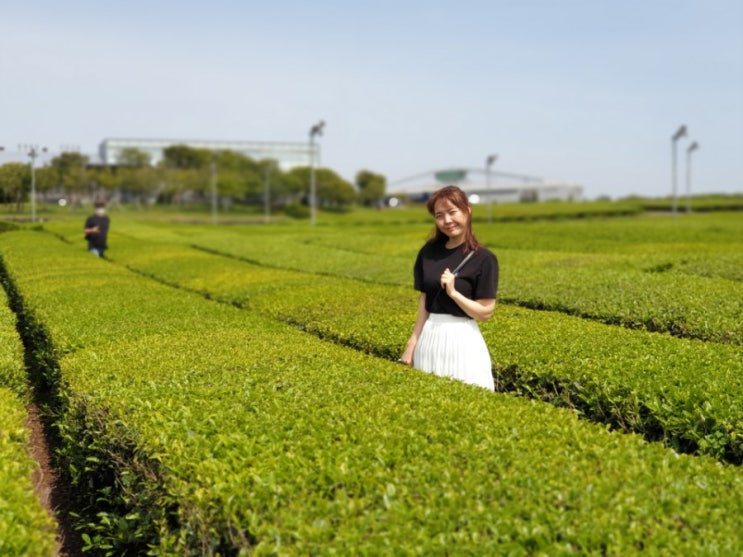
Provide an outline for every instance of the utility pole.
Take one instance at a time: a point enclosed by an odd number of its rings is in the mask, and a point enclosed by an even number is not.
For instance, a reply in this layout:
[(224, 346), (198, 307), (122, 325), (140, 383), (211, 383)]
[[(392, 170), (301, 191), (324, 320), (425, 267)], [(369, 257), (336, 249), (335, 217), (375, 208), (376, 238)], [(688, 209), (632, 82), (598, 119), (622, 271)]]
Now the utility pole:
[(36, 223), (36, 189), (35, 166), (35, 160), (39, 157), (41, 153), (45, 153), (48, 149), (44, 147), (40, 149), (38, 145), (25, 145), (19, 145), (19, 151), (26, 151), (30, 159), (31, 183), (31, 191), (30, 195), (31, 209), (31, 221)]
[(315, 146), (314, 139), (316, 135), (321, 135), (325, 124), (324, 120), (320, 120), (319, 122), (311, 127), (309, 134), (309, 144), (311, 161), (310, 168), (310, 196), (311, 218), (311, 225), (315, 226), (316, 220), (316, 213), (315, 168), (316, 161), (315, 152)]

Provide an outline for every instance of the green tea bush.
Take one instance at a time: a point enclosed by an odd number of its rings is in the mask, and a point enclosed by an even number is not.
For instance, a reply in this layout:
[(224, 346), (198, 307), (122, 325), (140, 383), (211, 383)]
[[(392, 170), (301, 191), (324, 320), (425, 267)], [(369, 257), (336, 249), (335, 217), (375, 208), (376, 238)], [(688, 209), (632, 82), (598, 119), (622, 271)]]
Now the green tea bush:
[[(0, 288), (0, 555), (17, 556), (51, 556), (56, 548), (54, 522), (42, 507), (34, 489), (32, 478), (37, 466), (28, 453), (29, 431), (25, 426), (26, 411), (24, 403), (29, 396), (23, 363), (23, 351), (20, 339), (15, 329), (15, 315), (9, 310), (4, 290)], [(0, 260), (0, 275), (2, 269)]]
[(500, 257), (503, 270), (501, 301), (537, 309), (559, 311), (626, 327), (667, 333), (684, 338), (695, 338), (716, 342), (743, 344), (743, 282), (700, 276), (696, 274), (661, 272), (666, 268), (671, 269), (674, 264), (663, 263), (643, 269), (632, 268), (633, 261), (627, 261), (627, 257), (568, 254), (549, 254), (542, 252), (516, 253), (504, 250)]
[[(739, 279), (743, 266), (742, 219), (718, 218), (713, 221), (708, 217), (692, 219), (683, 224), (646, 219), (564, 222), (513, 223), (479, 227), (478, 234), (498, 255), (501, 265), (500, 301), (535, 309), (558, 311), (625, 327), (668, 333), (675, 336), (743, 345), (743, 284)], [(292, 227), (239, 227), (225, 228), (185, 226), (167, 229), (162, 225), (125, 224), (126, 229), (141, 241), (176, 242), (270, 267), (331, 275), (390, 285), (410, 285), (414, 258), (431, 227), (401, 225), (388, 229), (376, 227), (340, 227), (309, 231)]]
[[(587, 418), (644, 435), (648, 440), (662, 441), (678, 451), (707, 454), (735, 463), (743, 462), (743, 360), (738, 346), (701, 342), (609, 326), (553, 312), (537, 312), (501, 304), (492, 321), (482, 325), (483, 334), (492, 350), (497, 388), (532, 396), (580, 410)], [(120, 243), (116, 259), (158, 280), (242, 307), (250, 308), (332, 341), (389, 359), (397, 359), (414, 324), (417, 295), (411, 288), (395, 287), (259, 266), (177, 245), (141, 241)]]
[[(699, 211), (703, 212), (720, 211), (718, 212), (731, 211), (739, 211), (743, 210), (743, 196), (739, 193), (731, 194), (719, 194), (694, 196), (691, 200), (690, 204), (693, 212)], [(673, 203), (669, 197), (662, 199), (646, 199), (641, 201), (644, 210), (649, 211), (672, 211)], [(683, 206), (678, 208), (680, 214), (683, 218), (686, 210), (686, 205), (684, 202)]]
[[(734, 463), (743, 463), (743, 362), (739, 348), (610, 327), (560, 314), (499, 306), (492, 320), (480, 327), (493, 355), (495, 379), (498, 389), (517, 392), (578, 409), (589, 418), (628, 431), (641, 433), (651, 440), (660, 440), (680, 451), (709, 454)], [(387, 287), (372, 287), (339, 282), (335, 284), (308, 285), (252, 297), (251, 307), (297, 325), (322, 337), (391, 359), (399, 357), (415, 320), (416, 296), (413, 292)]]
[(3, 282), (2, 269), (2, 262), (0, 259), (0, 386), (11, 390), (20, 398), (28, 397), (27, 379), (23, 362), (23, 348), (16, 327), (16, 317), (9, 307), (7, 298), (4, 290), (1, 286)]
[(743, 260), (743, 221), (737, 213), (678, 218), (639, 218), (530, 223), (480, 228), (482, 240), (493, 246), (502, 263), (501, 300), (534, 308), (560, 311), (634, 328), (644, 328), (685, 337), (739, 344), (743, 343), (743, 333), (741, 329)]
[[(743, 541), (740, 528), (742, 479), (737, 470), (704, 457), (682, 456), (632, 435), (620, 435), (578, 419), (570, 410), (500, 394), (420, 372), (321, 340), (255, 311), (245, 311), (157, 283), (42, 234), (19, 232), (4, 237), (0, 250), (22, 301), (24, 321), (44, 328), (56, 349), (59, 372), (58, 425), (62, 443), (60, 452), (74, 486), (79, 489), (82, 537), (96, 553), (188, 555), (362, 554), (417, 555), (474, 554), (626, 554), (644, 551), (660, 554), (734, 554)], [(275, 292), (280, 300), (288, 290)]]
[(42, 507), (34, 491), (32, 475), (37, 465), (31, 458), (27, 451), (29, 432), (24, 426), (26, 412), (22, 401), (9, 389), (0, 386), (0, 448), (0, 555), (47, 556), (52, 555), (56, 547), (54, 522)]
[(666, 256), (677, 256), (701, 255), (710, 245), (716, 252), (720, 247), (726, 251), (738, 251), (741, 246), (741, 234), (743, 230), (743, 221), (738, 214), (717, 214), (713, 215), (697, 215), (675, 219), (668, 217), (642, 216), (613, 219), (566, 219), (558, 221), (540, 221), (525, 223), (494, 224), (490, 227), (480, 224), (476, 230), (479, 238), (487, 244), (501, 248), (535, 251), (632, 255), (644, 255), (662, 250)]

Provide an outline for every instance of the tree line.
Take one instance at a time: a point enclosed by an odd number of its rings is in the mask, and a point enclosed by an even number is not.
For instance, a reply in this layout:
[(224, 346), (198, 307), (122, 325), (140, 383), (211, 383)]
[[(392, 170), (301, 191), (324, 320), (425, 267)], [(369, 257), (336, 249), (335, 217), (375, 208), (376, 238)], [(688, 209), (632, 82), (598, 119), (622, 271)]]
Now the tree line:
[[(283, 208), (301, 216), (309, 203), (310, 166), (296, 167), (284, 172), (274, 159), (255, 160), (239, 152), (228, 150), (214, 151), (181, 145), (172, 145), (164, 149), (162, 159), (154, 166), (149, 153), (135, 148), (122, 149), (116, 165), (92, 165), (86, 155), (75, 152), (64, 152), (50, 160), (48, 164), (34, 169), (33, 177), (37, 200), (46, 201), (64, 200), (73, 210), (86, 202), (97, 199), (137, 205), (182, 205), (204, 203), (216, 199), (224, 210), (235, 203), (264, 206), (268, 202), (274, 208)], [(368, 170), (358, 171), (353, 184), (341, 177), (330, 168), (315, 168), (315, 187), (317, 208), (342, 208), (354, 205), (375, 206), (385, 198), (386, 177)], [(17, 212), (22, 212), (31, 192), (32, 172), (30, 164), (11, 162), (0, 166), (0, 203)]]

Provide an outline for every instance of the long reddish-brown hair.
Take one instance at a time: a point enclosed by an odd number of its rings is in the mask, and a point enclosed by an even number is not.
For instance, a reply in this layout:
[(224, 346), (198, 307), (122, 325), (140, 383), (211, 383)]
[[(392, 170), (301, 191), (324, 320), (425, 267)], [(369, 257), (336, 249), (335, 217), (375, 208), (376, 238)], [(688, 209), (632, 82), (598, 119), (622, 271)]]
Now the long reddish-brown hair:
[[(433, 193), (427, 202), (427, 209), (431, 215), (435, 215), (435, 206), (440, 200), (445, 199), (449, 201), (461, 211), (468, 215), (465, 235), (464, 248), (464, 252), (476, 251), (481, 245), (474, 235), (472, 228), (472, 216), (470, 203), (465, 193), (458, 186), (450, 185), (442, 188)], [(438, 242), (446, 242), (449, 238), (435, 225), (434, 230), (431, 237), (431, 241)]]

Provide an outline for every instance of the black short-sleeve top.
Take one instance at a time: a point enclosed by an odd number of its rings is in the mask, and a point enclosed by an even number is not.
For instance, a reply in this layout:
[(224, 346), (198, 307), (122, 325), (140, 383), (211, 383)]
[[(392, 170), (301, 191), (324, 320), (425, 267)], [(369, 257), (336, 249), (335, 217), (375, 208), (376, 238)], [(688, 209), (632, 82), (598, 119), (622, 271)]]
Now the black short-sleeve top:
[[(465, 259), (464, 245), (451, 249), (445, 248), (445, 242), (429, 241), (419, 251), (414, 267), (414, 289), (426, 293), (426, 310), (430, 313), (442, 313), (458, 316), (467, 317), (466, 313), (448, 296), (440, 284), (441, 275), (448, 268), (452, 271)], [(495, 299), (497, 293), (499, 274), (499, 266), (496, 256), (484, 246), (480, 246), (459, 272), (455, 280), (455, 289), (469, 299)]]

